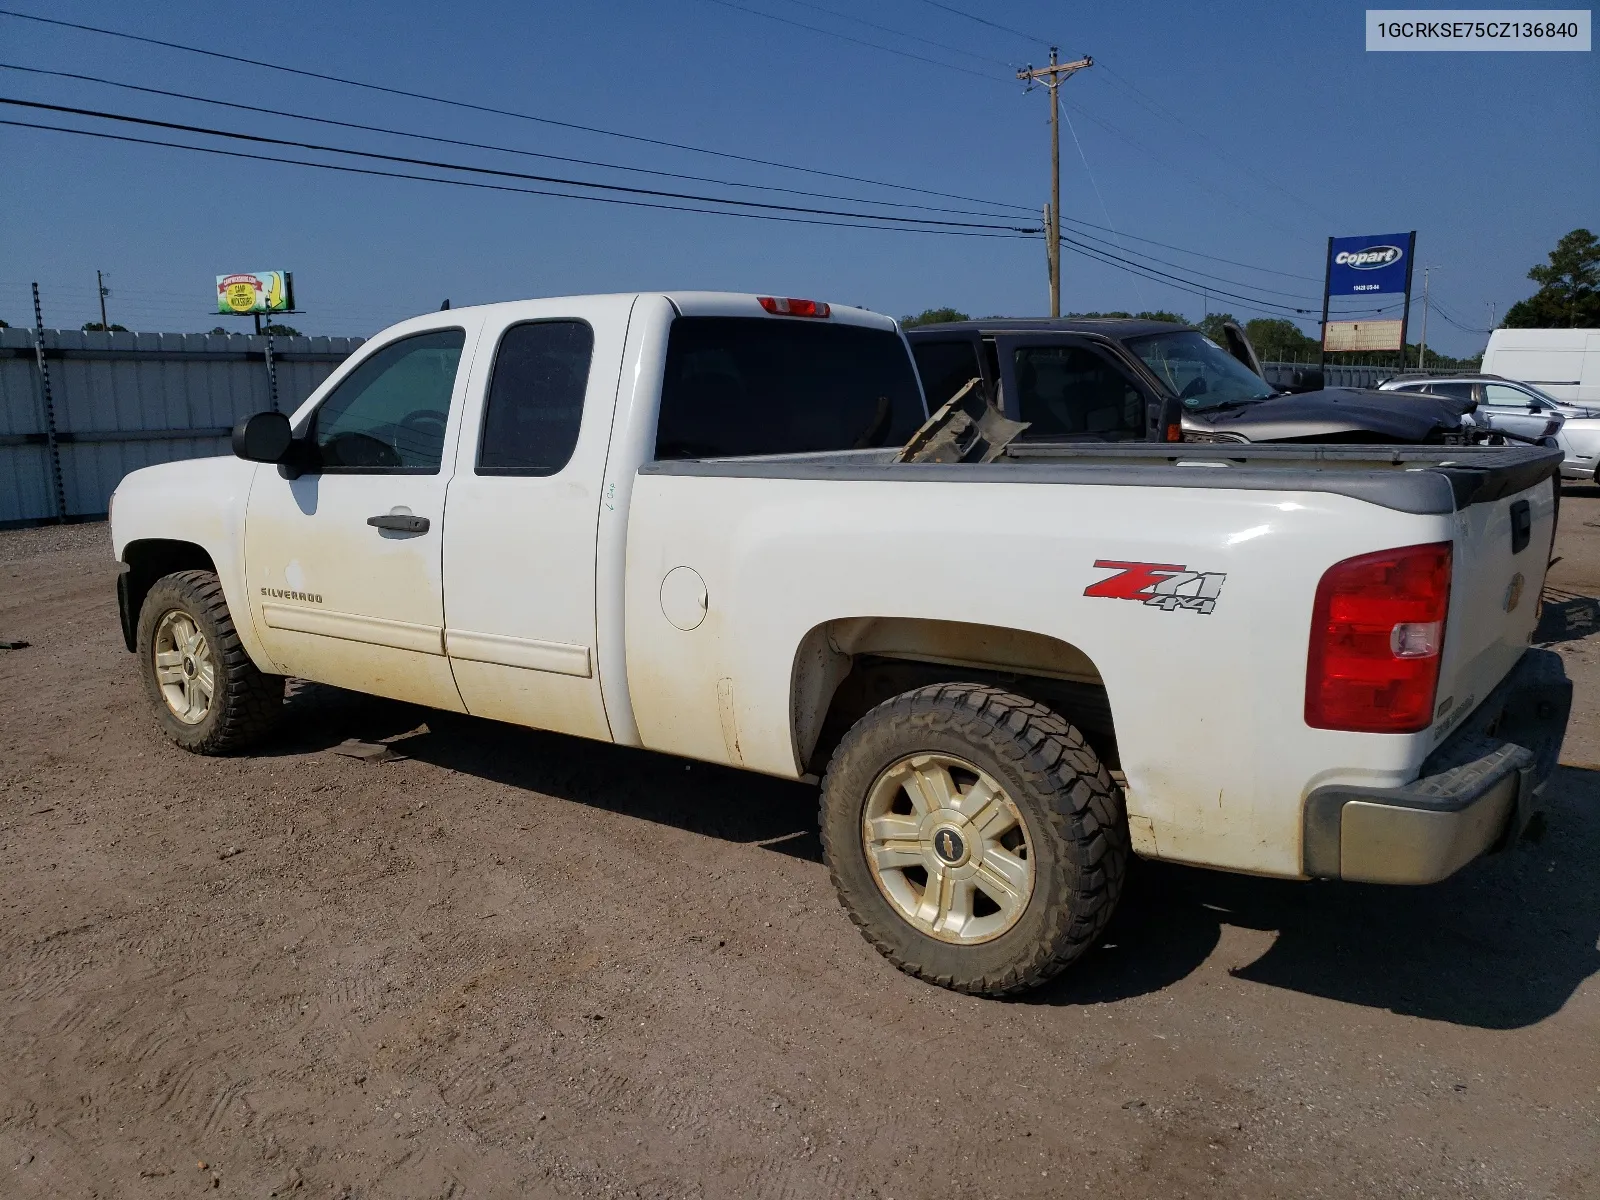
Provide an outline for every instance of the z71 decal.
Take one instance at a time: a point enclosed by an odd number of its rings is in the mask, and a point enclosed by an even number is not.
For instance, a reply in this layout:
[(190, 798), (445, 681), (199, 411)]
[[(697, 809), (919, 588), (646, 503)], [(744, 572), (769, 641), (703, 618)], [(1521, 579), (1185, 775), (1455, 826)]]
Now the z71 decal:
[(1086, 588), (1084, 596), (1130, 600), (1169, 611), (1184, 609), (1208, 614), (1213, 613), (1226, 573), (1192, 571), (1183, 565), (1103, 560), (1095, 560), (1096, 569), (1114, 569), (1117, 573)]

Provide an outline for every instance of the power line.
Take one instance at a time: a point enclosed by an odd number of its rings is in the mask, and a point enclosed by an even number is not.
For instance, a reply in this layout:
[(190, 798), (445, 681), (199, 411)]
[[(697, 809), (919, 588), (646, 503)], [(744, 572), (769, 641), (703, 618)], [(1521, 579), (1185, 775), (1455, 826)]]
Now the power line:
[(912, 193), (1031, 212), (1030, 207), (791, 164), (566, 121), (318, 72), (122, 31), (0, 8), (0, 15), (122, 39), (307, 78), (311, 78), (380, 93), (446, 105), (470, 111), (525, 120), (541, 124), (675, 150), (696, 153), (749, 164), (804, 173)]
[(1143, 274), (1145, 278), (1167, 283), (1196, 295), (1225, 297), (1260, 310), (1277, 310), (1299, 314), (1313, 313), (1317, 310), (1261, 300), (1208, 287), (1195, 281), (1134, 262), (1062, 235), (1061, 242), (1082, 254), (1093, 256), (1102, 262), (1130, 272)]
[[(1031, 214), (1032, 207), (802, 166), (570, 122), (322, 73), (127, 32), (0, 8), (0, 15), (121, 39), (298, 76), (332, 82), (360, 89), (501, 116), (724, 159), (921, 195), (988, 205)], [(1320, 282), (1317, 278), (1257, 266), (1062, 216), (1060, 220), (1067, 224), (1113, 232), (1120, 237), (1243, 268)], [(934, 7), (1036, 41), (1012, 29), (930, 0), (922, 0)], [(1160, 157), (1106, 122), (1080, 109), (1080, 114), (1153, 157)], [(807, 192), (796, 189), (771, 189), (818, 198), (834, 198), (832, 194)], [(888, 206), (894, 202), (849, 198), (854, 202)], [(1196, 178), (1196, 182), (1228, 200), (1232, 198)], [(906, 205), (926, 211), (938, 211), (934, 206)], [(563, 156), (543, 155), (553, 161), (564, 161)], [(665, 177), (679, 177), (673, 172), (655, 172)], [(756, 189), (765, 185), (728, 184)], [(634, 171), (644, 170), (619, 166), (615, 169)], [(108, 81), (113, 86), (133, 87)], [(399, 134), (421, 138), (427, 135)], [(683, 176), (697, 181), (701, 177)]]
[[(1117, 248), (1125, 254), (1128, 253), (1111, 223), (1109, 211), (1077, 134), (1069, 116), (1064, 108), (1060, 106), (1058, 97), (1052, 95), (1052, 101), (1060, 111), (1060, 115), (1065, 119), (1085, 170), (1107, 223), (1117, 241)], [(1144, 303), (1143, 291), (1135, 285), (1140, 295), (1141, 303)]]
[(921, 0), (921, 2), (932, 7), (965, 19), (1021, 38), (1035, 45), (1047, 45), (1051, 39), (1037, 37), (1016, 29), (964, 11), (935, 0)]
[(1122, 253), (1187, 272), (1199, 279), (1246, 288), (1264, 295), (1280, 296), (1312, 302), (1312, 298), (1302, 293), (1284, 291), (1209, 273), (1138, 250), (1130, 250), (1118, 243), (1108, 242), (1103, 238), (1079, 232), (1077, 236), (1104, 245), (1113, 246)]
[(1136, 87), (1133, 83), (1107, 66), (1105, 74), (1132, 95), (1137, 102), (1154, 114), (1170, 120), (1186, 131), (1205, 140), (1247, 174), (1308, 210), (1327, 220), (1335, 219), (1329, 214), (1283, 187), (1280, 183), (1258, 172), (1252, 167), (1231, 154), (1203, 129), (1198, 129)]
[[(1137, 263), (1105, 250), (1062, 236), (1063, 243), (1082, 253), (1092, 255), (1102, 262), (1128, 271), (1143, 272), (1145, 278), (1167, 283), (1196, 295), (1223, 297), (1239, 301), (1247, 306), (1263, 311), (1274, 309), (1304, 315), (1316, 312), (1316, 308), (1305, 308), (1274, 301), (1263, 300), (1218, 289), (1196, 280), (1160, 271), (1143, 263)], [(1351, 310), (1338, 315), (1353, 316), (1384, 312), (1386, 308)], [(1399, 306), (1397, 302), (1387, 308)]]
[(1245, 204), (1237, 198), (1173, 163), (1158, 152), (1151, 149), (1117, 127), (1083, 108), (1081, 103), (1078, 107), (1080, 115), (1097, 125), (1201, 187), (1228, 201), (1241, 210), (1294, 237), (1302, 236)]
[(888, 207), (954, 214), (991, 217), (998, 220), (1009, 219), (1005, 214), (864, 198), (847, 195), (741, 182), (573, 157), (423, 133), (247, 104), (240, 102), (129, 83), (85, 74), (0, 62), (0, 69), (88, 82), (125, 90), (206, 104), (219, 107), (431, 142), (639, 174), (822, 199), (831, 199)]
[[(1038, 235), (1038, 230), (1009, 233), (890, 225), (702, 208), (604, 196), (586, 196), (573, 193), (397, 172), (238, 151), (80, 129), (1, 119), (0, 125), (40, 130), (132, 144), (156, 146), (249, 160), (281, 163), (351, 174), (443, 184), (478, 189), (678, 212), (684, 212), (799, 224), (953, 236), (1001, 238), (1024, 238)], [(867, 213), (873, 222), (883, 219)]]
[[(1322, 282), (1321, 277), (1309, 276), (1262, 267), (1230, 259), (1190, 250), (1183, 247), (1123, 232), (1117, 235), (1146, 244), (1156, 245), (1172, 251), (1251, 270), (1314, 282)], [(1063, 217), (1062, 220), (1068, 224), (1114, 233), (1119, 232), (1108, 226), (1101, 226), (1075, 219)]]
[(628, 194), (782, 212), (872, 220), (891, 224), (924, 225), (980, 230), (1005, 230), (1017, 233), (1038, 232), (1027, 227), (825, 209), (651, 189), (395, 155), (139, 117), (126, 114), (0, 96), (0, 104), (262, 144), (359, 157), (405, 165), (448, 170)]
[(731, 0), (705, 0), (705, 2), (834, 38), (894, 55), (984, 79), (999, 82), (996, 76), (921, 55), (858, 38), (821, 27), (768, 13), (736, 3)]
[[(903, 202), (874, 200), (846, 195), (739, 182), (570, 157), (331, 118), (135, 84), (81, 73), (46, 69), (0, 62), (0, 69), (93, 83), (125, 90), (206, 104), (220, 107), (438, 143), (650, 175), (824, 199), (836, 199), (887, 207), (1005, 219), (994, 213)], [(1060, 219), (1069, 225), (1112, 233), (1118, 251), (1182, 270), (1195, 270), (1145, 252), (1127, 249), (1123, 239), (1154, 245), (1183, 254), (1251, 270), (1314, 282), (1318, 279), (1204, 253), (1122, 231), (1109, 224), (1103, 226), (1064, 216)], [(1302, 298), (1297, 294), (1207, 273), (1206, 278), (1267, 293)], [(1090, 234), (1079, 233), (1091, 241), (1101, 241)], [(1068, 117), (1069, 128), (1078, 141)], [(1102, 211), (1107, 208), (1101, 196)]]
[(1013, 64), (963, 48), (954, 46), (902, 30), (879, 24), (851, 14), (845, 13), (805, 0), (787, 0), (796, 5), (869, 27), (895, 36), (902, 37), (954, 53), (963, 55), (1009, 69)]

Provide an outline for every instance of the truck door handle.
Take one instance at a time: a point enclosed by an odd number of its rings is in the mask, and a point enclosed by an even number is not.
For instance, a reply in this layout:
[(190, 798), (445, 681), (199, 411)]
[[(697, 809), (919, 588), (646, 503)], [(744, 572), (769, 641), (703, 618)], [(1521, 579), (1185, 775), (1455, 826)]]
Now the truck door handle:
[(425, 533), (430, 527), (429, 518), (406, 514), (395, 514), (391, 513), (368, 517), (366, 524), (379, 529), (413, 533)]

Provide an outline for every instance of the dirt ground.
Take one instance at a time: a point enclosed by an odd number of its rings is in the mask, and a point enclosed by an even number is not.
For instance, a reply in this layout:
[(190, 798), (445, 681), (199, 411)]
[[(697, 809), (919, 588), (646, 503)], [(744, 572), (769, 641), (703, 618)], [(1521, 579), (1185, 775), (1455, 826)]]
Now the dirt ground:
[[(116, 626), (109, 545), (103, 525), (0, 533), (0, 636), (33, 644), (0, 652), (0, 1190), (6, 1197), (356, 1196), (882, 1197), (1595, 1197), (1600, 1181), (1600, 636), (1600, 490), (1569, 490), (1543, 631), (1565, 655), (1578, 695), (1546, 837), (1424, 890), (1282, 883), (1142, 863), (1105, 944), (1066, 977), (1025, 1003), (967, 999), (903, 977), (873, 953), (836, 906), (814, 836), (815, 790), (683, 761), (467, 720), (430, 731), (427, 712), (309, 685), (296, 688), (285, 735), (257, 758), (199, 759), (158, 736)], [(390, 739), (403, 759), (365, 762), (332, 752), (345, 738)]]

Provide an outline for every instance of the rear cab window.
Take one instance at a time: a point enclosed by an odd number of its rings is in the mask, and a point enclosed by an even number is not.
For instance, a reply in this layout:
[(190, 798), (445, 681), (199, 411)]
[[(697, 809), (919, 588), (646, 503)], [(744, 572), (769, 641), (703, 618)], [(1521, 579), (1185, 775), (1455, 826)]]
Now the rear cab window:
[(972, 379), (984, 375), (979, 364), (977, 342), (970, 340), (927, 341), (919, 339), (912, 343), (913, 353), (927, 399), (930, 412), (935, 412), (952, 398)]
[(674, 320), (669, 337), (658, 422), (657, 459), (708, 458), (834, 451), (903, 445), (924, 422), (923, 402), (912, 360), (897, 331), (800, 319), (685, 316)]
[(560, 471), (571, 458), (580, 430), (594, 344), (593, 330), (586, 322), (575, 320), (548, 320), (512, 325), (502, 336), (496, 355), (487, 397), (476, 474), (549, 476)]

